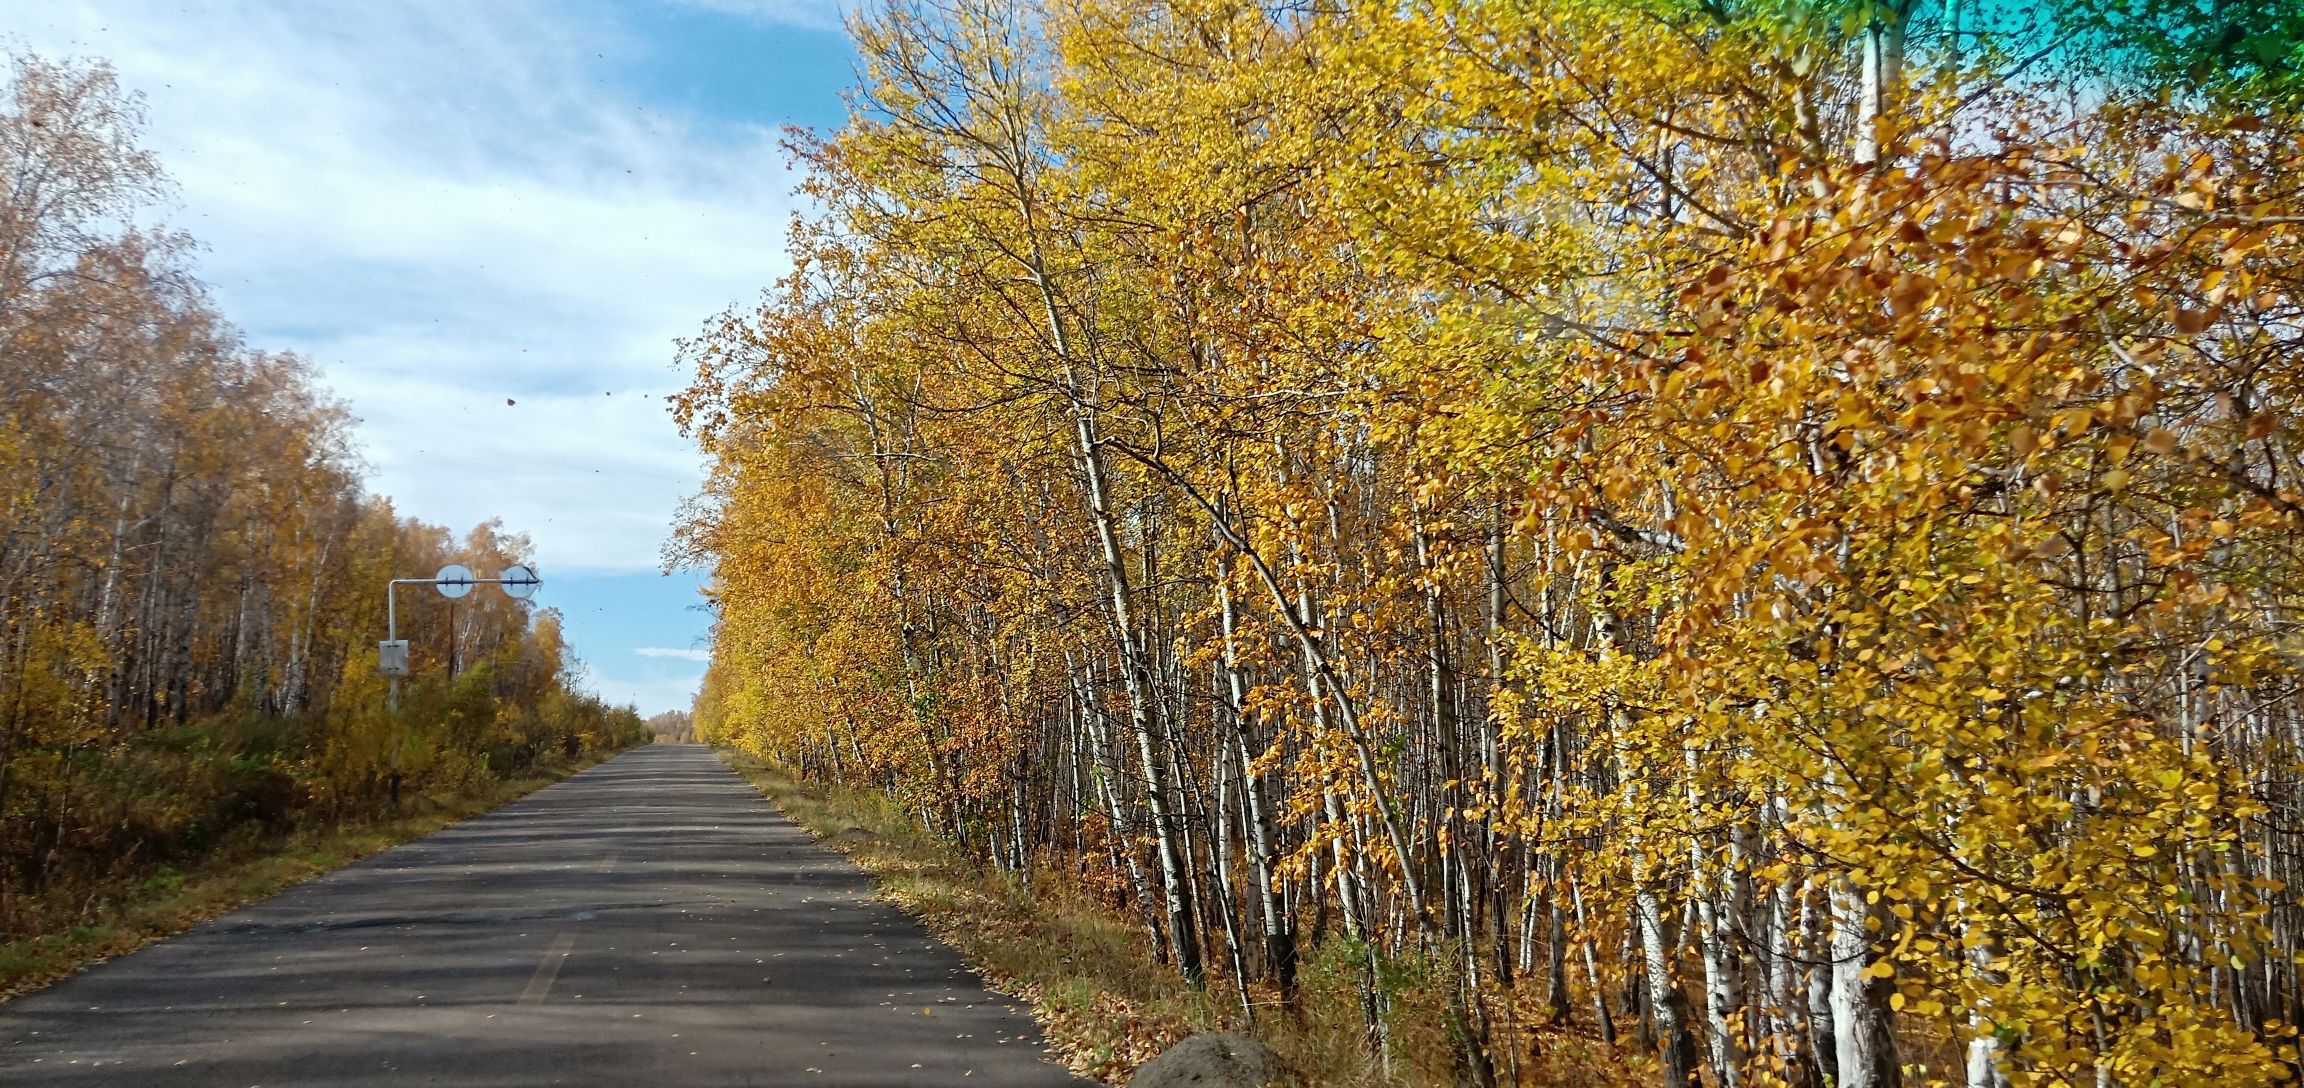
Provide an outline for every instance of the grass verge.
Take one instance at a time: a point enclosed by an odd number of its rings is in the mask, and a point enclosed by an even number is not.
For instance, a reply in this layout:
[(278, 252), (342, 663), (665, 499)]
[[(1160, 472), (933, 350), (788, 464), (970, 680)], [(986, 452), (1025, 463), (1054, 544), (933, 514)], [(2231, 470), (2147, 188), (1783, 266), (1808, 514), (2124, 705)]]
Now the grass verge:
[[(849, 855), (877, 878), (883, 898), (905, 910), (965, 956), (993, 988), (1029, 1003), (1052, 1048), (1074, 1071), (1115, 1086), (1174, 1041), (1201, 1031), (1230, 1030), (1255, 1036), (1278, 1052), (1303, 1084), (1340, 1087), (1367, 1085), (1441, 1086), (1459, 1084), (1444, 1032), (1438, 965), (1389, 964), (1384, 1037), (1371, 1047), (1360, 982), (1364, 950), (1340, 939), (1319, 943), (1306, 954), (1296, 1008), (1284, 1008), (1270, 992), (1252, 989), (1253, 1024), (1236, 990), (1220, 979), (1197, 993), (1156, 960), (1139, 920), (1097, 899), (1064, 873), (1042, 869), (1027, 879), (967, 860), (930, 834), (879, 792), (801, 784), (779, 769), (745, 753), (721, 749), (721, 756), (780, 809), (826, 844)], [(1624, 1084), (1618, 1055), (1550, 1044), (1512, 1072), (1521, 1083), (1600, 1086)]]
[(477, 793), (444, 795), (418, 792), (408, 798), (402, 813), (369, 822), (300, 830), (213, 855), (183, 874), (167, 869), (137, 885), (126, 887), (91, 918), (66, 930), (0, 942), (0, 1002), (45, 986), (64, 977), (383, 850), (494, 809), (621, 753), (607, 752), (542, 767), (523, 777), (500, 781)]

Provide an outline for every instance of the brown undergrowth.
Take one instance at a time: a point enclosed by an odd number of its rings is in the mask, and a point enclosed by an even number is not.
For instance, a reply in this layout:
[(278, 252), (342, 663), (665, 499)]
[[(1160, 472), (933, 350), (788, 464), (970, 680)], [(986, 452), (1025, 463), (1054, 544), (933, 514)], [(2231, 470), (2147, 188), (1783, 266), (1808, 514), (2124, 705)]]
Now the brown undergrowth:
[(91, 965), (107, 960), (381, 851), (499, 807), (620, 753), (605, 751), (534, 767), (530, 773), (461, 791), (411, 791), (400, 813), (318, 827), (300, 828), (278, 837), (252, 838), (212, 854), (183, 872), (167, 867), (134, 883), (121, 882), (69, 927), (0, 942), (0, 1002), (40, 988)]
[[(1250, 986), (1251, 1019), (1232, 980), (1212, 976), (1207, 990), (1193, 991), (1160, 962), (1138, 918), (1084, 890), (1081, 881), (1048, 867), (1025, 876), (977, 863), (931, 834), (881, 792), (801, 783), (788, 773), (747, 753), (719, 748), (720, 755), (776, 806), (821, 841), (847, 854), (877, 878), (882, 898), (900, 907), (962, 953), (994, 989), (1028, 1002), (1055, 1055), (1076, 1072), (1116, 1086), (1175, 1041), (1198, 1032), (1224, 1030), (1253, 1035), (1281, 1054), (1300, 1084), (1322, 1088), (1386, 1085), (1432, 1088), (1467, 1083), (1446, 1033), (1439, 965), (1400, 961), (1386, 963), (1379, 990), (1385, 1028), (1376, 1039), (1366, 1030), (1365, 948), (1337, 938), (1315, 944), (1306, 957), (1296, 1008), (1290, 1009), (1263, 986)], [(1566, 1029), (1520, 1034), (1496, 1057), (1498, 1082), (1596, 1088), (1625, 1085), (1638, 1063), (1596, 1040)]]

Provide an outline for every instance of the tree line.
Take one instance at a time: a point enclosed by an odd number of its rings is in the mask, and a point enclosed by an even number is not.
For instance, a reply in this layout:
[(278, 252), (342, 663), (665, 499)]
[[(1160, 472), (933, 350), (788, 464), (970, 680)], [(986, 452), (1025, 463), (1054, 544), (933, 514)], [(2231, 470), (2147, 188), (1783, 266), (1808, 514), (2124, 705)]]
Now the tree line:
[(140, 874), (305, 822), (347, 819), (381, 809), (396, 764), (420, 788), (451, 789), (637, 738), (638, 717), (582, 693), (556, 617), (487, 592), (451, 604), (428, 592), (401, 594), (401, 631), (414, 641), (416, 678), (400, 724), (387, 719), (375, 644), (383, 635), (386, 579), (426, 575), (451, 558), (491, 569), (529, 558), (530, 542), (491, 521), (463, 535), (396, 514), (389, 500), (366, 492), (346, 406), (330, 397), (307, 360), (245, 345), (190, 271), (191, 239), (146, 222), (169, 193), (160, 165), (142, 146), (143, 106), (102, 62), (57, 62), (21, 53), (9, 57), (0, 113), (0, 935), (40, 933), (88, 915)]
[(889, 790), (956, 847), (1023, 874), (1057, 870), (1131, 911), (1182, 984), (1228, 986), (1250, 1019), (1296, 1002), (1314, 955), (1353, 963), (1373, 1054), (1383, 1057), (1405, 964), (1446, 1014), (1458, 1078), (1511, 1083), (1543, 1032), (1571, 1031), (1643, 1053), (1663, 1085), (2266, 1084), (2296, 1075), (2304, 945), (2304, 717), (2298, 706), (2304, 405), (2304, 20), (2283, 4), (1460, 0), (1285, 5), (1216, 0), (883, 0), (852, 22), (864, 79), (844, 128), (793, 137), (815, 211), (792, 229), (792, 274), (685, 345), (697, 376), (676, 410), (714, 466), (676, 545), (711, 570), (718, 627), (695, 728), (821, 779)]
[(655, 740), (664, 743), (695, 743), (697, 739), (695, 733), (692, 712), (683, 710), (674, 710), (659, 713), (646, 719), (646, 724)]

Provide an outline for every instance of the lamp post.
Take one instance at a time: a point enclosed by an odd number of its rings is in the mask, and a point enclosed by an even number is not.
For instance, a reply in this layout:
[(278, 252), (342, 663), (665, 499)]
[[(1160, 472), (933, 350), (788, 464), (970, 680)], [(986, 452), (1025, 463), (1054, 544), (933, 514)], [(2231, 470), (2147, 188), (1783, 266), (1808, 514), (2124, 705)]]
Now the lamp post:
[(497, 585), (513, 600), (527, 600), (541, 583), (534, 569), (524, 565), (512, 565), (495, 578), (474, 578), (470, 569), (460, 564), (452, 563), (442, 567), (432, 578), (389, 579), (387, 586), (387, 638), (379, 644), (379, 670), (389, 677), (388, 714), (394, 727), (390, 759), (390, 799), (395, 808), (399, 806), (401, 778), (399, 767), (400, 749), (403, 743), (398, 726), (400, 684), (403, 677), (410, 674), (409, 644), (397, 636), (396, 588), (402, 585), (431, 585), (444, 597), (452, 601), (469, 594), (474, 585)]

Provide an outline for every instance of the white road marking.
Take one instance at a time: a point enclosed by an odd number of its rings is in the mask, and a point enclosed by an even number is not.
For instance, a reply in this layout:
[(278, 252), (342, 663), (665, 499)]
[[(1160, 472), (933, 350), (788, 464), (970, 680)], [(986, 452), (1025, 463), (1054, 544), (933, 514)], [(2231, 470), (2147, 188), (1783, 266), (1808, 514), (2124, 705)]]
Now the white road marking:
[(574, 934), (562, 934), (556, 940), (539, 965), (519, 999), (519, 1004), (530, 1005), (541, 1003), (551, 988), (562, 966), (572, 949), (575, 939)]

